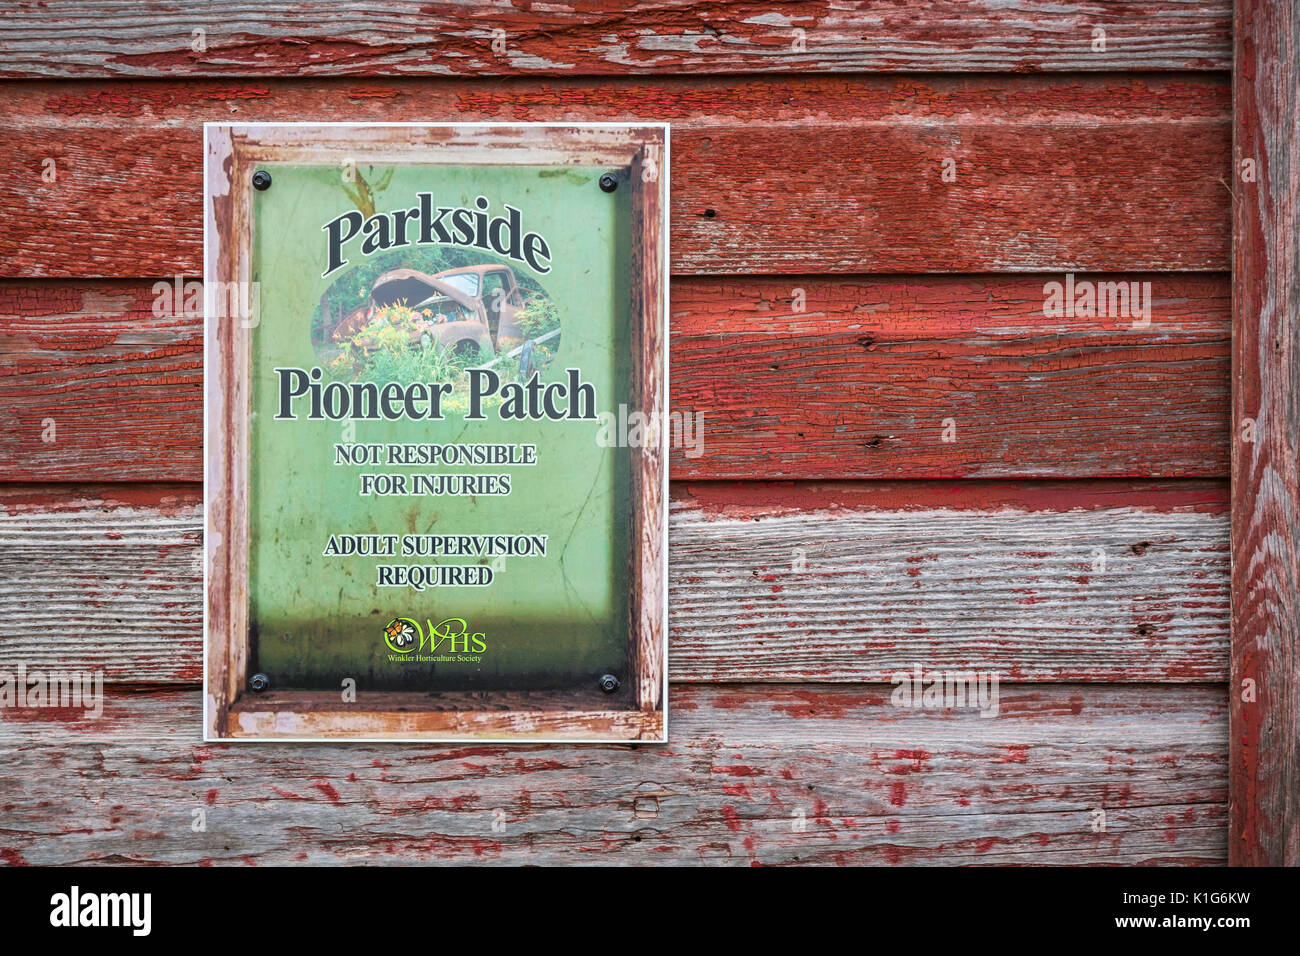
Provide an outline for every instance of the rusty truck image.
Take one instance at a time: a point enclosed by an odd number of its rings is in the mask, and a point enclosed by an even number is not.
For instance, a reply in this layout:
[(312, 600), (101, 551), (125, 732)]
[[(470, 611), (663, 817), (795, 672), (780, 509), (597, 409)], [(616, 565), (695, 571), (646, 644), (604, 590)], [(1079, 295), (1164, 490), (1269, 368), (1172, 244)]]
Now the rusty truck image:
[(336, 343), (352, 342), (364, 350), (372, 347), (377, 319), (382, 320), (395, 307), (414, 312), (417, 319), (408, 332), (411, 347), (426, 347), (437, 344), (459, 358), (496, 357), (522, 345), (525, 337), (516, 320), (525, 303), (513, 269), (504, 265), (481, 265), (450, 269), (432, 275), (410, 268), (397, 268), (379, 276), (373, 284), (368, 303), (349, 314), (329, 330), (329, 338)]

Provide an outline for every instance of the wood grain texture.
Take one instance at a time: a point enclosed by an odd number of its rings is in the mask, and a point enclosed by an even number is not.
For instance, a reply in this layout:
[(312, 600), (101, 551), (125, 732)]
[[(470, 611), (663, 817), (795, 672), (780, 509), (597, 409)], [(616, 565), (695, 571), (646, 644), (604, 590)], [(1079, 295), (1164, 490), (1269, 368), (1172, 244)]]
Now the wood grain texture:
[[(673, 478), (716, 478), (1224, 476), (1228, 467), (1229, 290), (1227, 276), (1136, 275), (1078, 277), (1078, 281), (1150, 283), (1150, 326), (1134, 328), (1133, 318), (1053, 318), (1044, 316), (1044, 284), (1065, 276), (900, 277), (676, 279), (671, 288), (671, 410), (700, 417), (700, 431), (679, 429), (669, 457)], [(142, 281), (0, 282), (0, 399), (11, 412), (0, 437), (0, 480), (196, 480), (201, 477), (202, 323), (199, 316), (154, 309), (154, 282)], [(947, 418), (956, 430), (944, 441)]]
[[(5, 503), (0, 529), (0, 659), (11, 668), (25, 661), (29, 666), (102, 669), (107, 680), (134, 683), (202, 681), (203, 575), (204, 570), (202, 492), (199, 486), (158, 486), (139, 491), (126, 486), (107, 496), (95, 490), (62, 492), (48, 486), (10, 487), (0, 491)], [(33, 625), (50, 613), (63, 620), (72, 645), (58, 652), (44, 642), (43, 629)]]
[[(115, 684), (102, 720), (62, 711), (0, 710), (0, 863), (216, 863), (398, 862), (824, 864), (1215, 863), (1295, 859), (1295, 459), (1291, 345), (1270, 353), (1271, 332), (1294, 337), (1295, 289), (1279, 279), (1294, 254), (1294, 73), (1273, 72), (1237, 106), (1259, 121), (1260, 186), (1232, 185), (1229, 80), (1215, 73), (1082, 75), (1090, 70), (1223, 70), (1230, 66), (1227, 0), (989, 0), (749, 6), (693, 0), (539, 8), (367, 3), (209, 6), (190, 0), (148, 5), (0, 2), (0, 75), (23, 79), (0, 85), (0, 276), (25, 277), (0, 288), (0, 480), (78, 484), (0, 484), (0, 664), (98, 668)], [(707, 415), (703, 456), (674, 451), (672, 520), (672, 742), (665, 747), (201, 746), (201, 575), (201, 318), (152, 313), (149, 275), (199, 274), (203, 120), (629, 120), (673, 122), (673, 402)], [(1242, 287), (1272, 319), (1238, 340), (1237, 413), (1274, 424), (1272, 444), (1232, 463), (1252, 476), (1249, 519), (1235, 498), (1238, 643), (1233, 677), (1264, 674), (1262, 711), (1237, 711), (1230, 745), (1222, 681), (1227, 667), (1226, 483), (1140, 478), (1226, 474), (1228, 290), (1225, 274), (1141, 275), (1141, 270), (1225, 273), (1230, 265), (1230, 193), (1251, 226), (1260, 281)], [(908, 665), (1004, 671), (1000, 716), (895, 709), (879, 681)], [(1154, 282), (1153, 323), (1044, 318), (1042, 284), (1070, 269)], [(1294, 12), (1272, 10), (1237, 41), (1295, 51)], [(962, 481), (723, 483), (714, 478), (938, 477)], [(1259, 382), (1240, 374), (1242, 349), (1258, 352)], [(1073, 477), (1074, 481), (991, 482), (978, 477)], [(1237, 796), (1227, 828), (1229, 747)], [(1293, 238), (1262, 253), (1282, 221)], [(936, 71), (954, 75), (869, 75), (857, 71)], [(943, 418), (955, 419), (957, 442), (940, 440)], [(190, 49), (194, 27), (206, 30), (207, 50)]]
[[(1229, 250), (1229, 86), (1219, 75), (1146, 76), (799, 77), (710, 79), (506, 81), (492, 87), (461, 81), (238, 81), (0, 84), (7, 111), (0, 129), (0, 275), (13, 277), (199, 274), (202, 120), (633, 120), (649, 116), (673, 122), (670, 265), (674, 274), (1226, 270)], [(943, 179), (947, 160), (956, 179)]]
[[(451, 74), (476, 76), (742, 72), (1225, 69), (1231, 67), (1227, 0), (1018, 0), (1014, 3), (948, 0), (828, 3), (797, 0), (779, 5), (698, 0), (537, 5), (517, 1), (488, 5), (416, 2), (273, 3), (251, 0), (217, 10), (200, 0), (172, 0), (165, 4), (120, 4), (106, 0), (0, 4), (0, 76), (206, 76)], [(194, 30), (203, 29), (203, 44), (195, 43)]]
[(203, 614), (205, 661), (204, 693), (205, 738), (230, 736), (230, 706), (246, 688), (250, 655), (248, 550), (249, 546), (250, 420), (252, 327), (247, 319), (236, 321), (237, 313), (216, 307), (220, 288), (250, 288), (253, 277), (252, 216), (248, 191), (232, 189), (234, 183), (246, 183), (251, 175), (246, 151), (235, 148), (230, 127), (217, 127), (204, 133), (204, 228), (213, 241), (205, 243), (205, 281), (204, 368), (206, 373), (204, 415), (204, 490), (208, 509), (201, 531), (205, 587)]
[(1128, 507), (1058, 513), (1003, 510), (964, 513), (940, 508), (895, 511), (884, 508), (820, 507), (774, 515), (767, 505), (755, 516), (736, 506), (721, 516), (688, 499), (677, 502), (671, 525), (671, 669), (697, 680), (884, 680), (912, 669), (976, 669), (1000, 674), (1003, 680), (1223, 680), (1227, 654), (1227, 516), (1184, 509), (1157, 514)]
[(1300, 866), (1300, 602), (1300, 417), (1296, 416), (1300, 387), (1300, 129), (1300, 13), (1295, 4), (1237, 0), (1235, 26), (1237, 53), (1234, 130), (1235, 202), (1233, 301), (1234, 316), (1232, 490), (1232, 715), (1230, 860), (1239, 865)]
[[(668, 128), (647, 139), (628, 172), (632, 213), (630, 268), (630, 337), (632, 406), (652, 421), (665, 422), (668, 402), (667, 377), (669, 354), (669, 279), (666, 241), (670, 143)], [(660, 439), (630, 450), (629, 501), (633, 504), (628, 560), (628, 660), (633, 662), (636, 699), (644, 713), (663, 708), (667, 692), (668, 592), (667, 584), (668, 488), (669, 465), (666, 440)]]
[(47, 480), (82, 480), (115, 475), (125, 479), (153, 471), (160, 478), (202, 479), (203, 332), (201, 283), (196, 283), (196, 312), (153, 310), (155, 296), (150, 282), (111, 281), (82, 283), (0, 283), (0, 396), (8, 421), (0, 433), (0, 474), (9, 479), (25, 476)]
[(370, 741), (453, 741), (471, 743), (498, 742), (629, 742), (663, 743), (667, 738), (661, 693), (656, 697), (654, 706), (637, 709), (630, 691), (610, 697), (600, 691), (535, 693), (456, 693), (431, 695), (420, 693), (366, 693), (360, 683), (357, 702), (343, 705), (338, 691), (285, 691), (256, 695), (247, 692), (232, 704), (222, 728), (223, 737), (309, 741), (337, 739), (341, 742)]
[[(1008, 278), (801, 280), (753, 280), (687, 284), (673, 297), (672, 409), (701, 416), (702, 446), (674, 450), (674, 478), (853, 478), (1177, 476), (1221, 475), (1226, 471), (1227, 323), (1217, 277), (1125, 276), (1121, 280), (1149, 290), (1152, 298), (1149, 328), (1131, 317), (1046, 318), (1045, 286), (1062, 277)], [(1106, 282), (1120, 277), (1080, 278), (1080, 282)]]
[[(1004, 681), (1223, 681), (1227, 665), (1227, 558), (1226, 491), (1221, 483), (1084, 482), (1000, 485), (965, 481), (956, 484), (676, 486), (670, 523), (670, 677), (675, 681), (888, 681), (899, 670), (976, 668), (998, 672)], [(44, 486), (7, 486), (0, 495), (0, 664), (103, 670), (110, 682), (191, 683), (201, 675), (201, 494), (192, 486), (101, 485), (54, 493)], [(52, 618), (66, 624), (55, 635), (29, 625)]]
[[(674, 686), (672, 742), (664, 746), (509, 747), (199, 745), (199, 694), (191, 690), (113, 695), (99, 721), (66, 711), (0, 711), (0, 857), (11, 863), (337, 864), (341, 863), (830, 864), (1219, 864), (1226, 855), (1226, 704), (1221, 687), (1002, 687), (999, 715), (987, 719), (970, 710), (920, 711), (891, 706), (889, 687)], [(195, 832), (196, 811), (203, 811), (204, 832)]]

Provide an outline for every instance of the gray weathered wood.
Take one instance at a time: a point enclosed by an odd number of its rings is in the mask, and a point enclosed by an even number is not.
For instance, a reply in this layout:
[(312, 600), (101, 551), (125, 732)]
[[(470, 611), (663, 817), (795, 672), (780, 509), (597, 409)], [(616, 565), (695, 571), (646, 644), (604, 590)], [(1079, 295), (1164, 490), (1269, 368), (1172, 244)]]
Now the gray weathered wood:
[[(1057, 498), (1061, 512), (1016, 502), (1014, 493), (987, 489), (945, 509), (919, 490), (876, 491), (878, 504), (786, 486), (764, 501), (704, 502), (679, 492), (670, 521), (670, 674), (675, 681), (881, 681), (917, 663), (927, 668), (979, 667), (997, 671), (1003, 680), (1221, 681), (1227, 666), (1227, 523), (1221, 507), (1189, 505), (1171, 491), (1129, 486), (1129, 506), (1119, 492), (1100, 500)], [(54, 501), (48, 491), (11, 490), (0, 503), (0, 663), (104, 669), (109, 680), (139, 683), (191, 682), (198, 678), (201, 653), (201, 502), (197, 490), (183, 486), (137, 490), (129, 486), (72, 492)], [(893, 511), (904, 495), (923, 507)]]
[(913, 666), (992, 669), (1010, 680), (1222, 680), (1227, 663), (1227, 516), (1198, 513), (1158, 514), (1127, 508), (1059, 513), (835, 510), (767, 516), (717, 516), (678, 506), (671, 521), (671, 672), (697, 680), (878, 680)]
[(1012, 4), (994, 0), (819, 3), (798, 0), (771, 7), (725, 3), (716, 0), (572, 5), (513, 2), (481, 5), (407, 0), (372, 3), (271, 2), (254, 0), (220, 6), (196, 0), (143, 4), (95, 0), (0, 4), (0, 76), (196, 76), (305, 74), (466, 74), (470, 75), (882, 70), (911, 71), (1225, 69), (1231, 65), (1227, 0), (1020, 0)]
[(0, 858), (12, 863), (232, 863), (265, 864), (409, 863), (1026, 864), (1222, 864), (1226, 851), (1226, 704), (1222, 689), (1200, 686), (1002, 688), (1000, 714), (987, 720), (970, 711), (915, 711), (891, 707), (888, 688), (674, 686), (670, 703), (671, 741), (667, 746), (507, 747), (199, 745), (198, 691), (168, 691), (114, 697), (97, 724), (70, 713), (0, 711)]

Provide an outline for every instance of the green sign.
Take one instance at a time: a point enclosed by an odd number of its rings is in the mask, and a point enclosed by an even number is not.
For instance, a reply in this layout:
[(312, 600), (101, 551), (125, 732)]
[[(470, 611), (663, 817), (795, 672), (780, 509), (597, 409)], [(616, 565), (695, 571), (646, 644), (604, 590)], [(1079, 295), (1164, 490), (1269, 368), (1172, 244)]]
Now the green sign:
[[(355, 127), (283, 125), (209, 127), (208, 327), (218, 346), (207, 388), (221, 393), (219, 421), (209, 401), (208, 468), (220, 474), (231, 515), (231, 577), (218, 590), (242, 595), (232, 657), (242, 676), (218, 675), (231, 689), (222, 736), (469, 736), (652, 739), (663, 737), (663, 305), (663, 217), (658, 182), (668, 154), (663, 128), (598, 127), (594, 150), (580, 127)], [(220, 168), (228, 193), (213, 196), (213, 152), (225, 149), (235, 161)]]

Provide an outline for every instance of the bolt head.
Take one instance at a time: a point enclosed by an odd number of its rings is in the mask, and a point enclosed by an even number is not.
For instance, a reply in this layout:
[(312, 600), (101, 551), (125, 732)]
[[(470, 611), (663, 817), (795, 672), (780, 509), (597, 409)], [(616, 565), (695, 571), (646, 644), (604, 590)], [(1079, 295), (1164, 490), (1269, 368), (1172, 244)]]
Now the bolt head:
[(619, 679), (615, 676), (611, 674), (605, 674), (600, 678), (599, 683), (600, 689), (606, 693), (611, 694), (617, 691), (621, 685)]
[(601, 176), (599, 180), (599, 186), (604, 192), (611, 193), (617, 189), (618, 185), (618, 181), (616, 177), (611, 174), (607, 173)]
[(258, 673), (251, 676), (248, 681), (248, 685), (251, 690), (257, 693), (262, 692), (269, 688), (270, 682), (268, 675)]
[(255, 188), (261, 191), (268, 189), (271, 186), (272, 180), (270, 173), (264, 170), (257, 170), (252, 177), (252, 183)]

